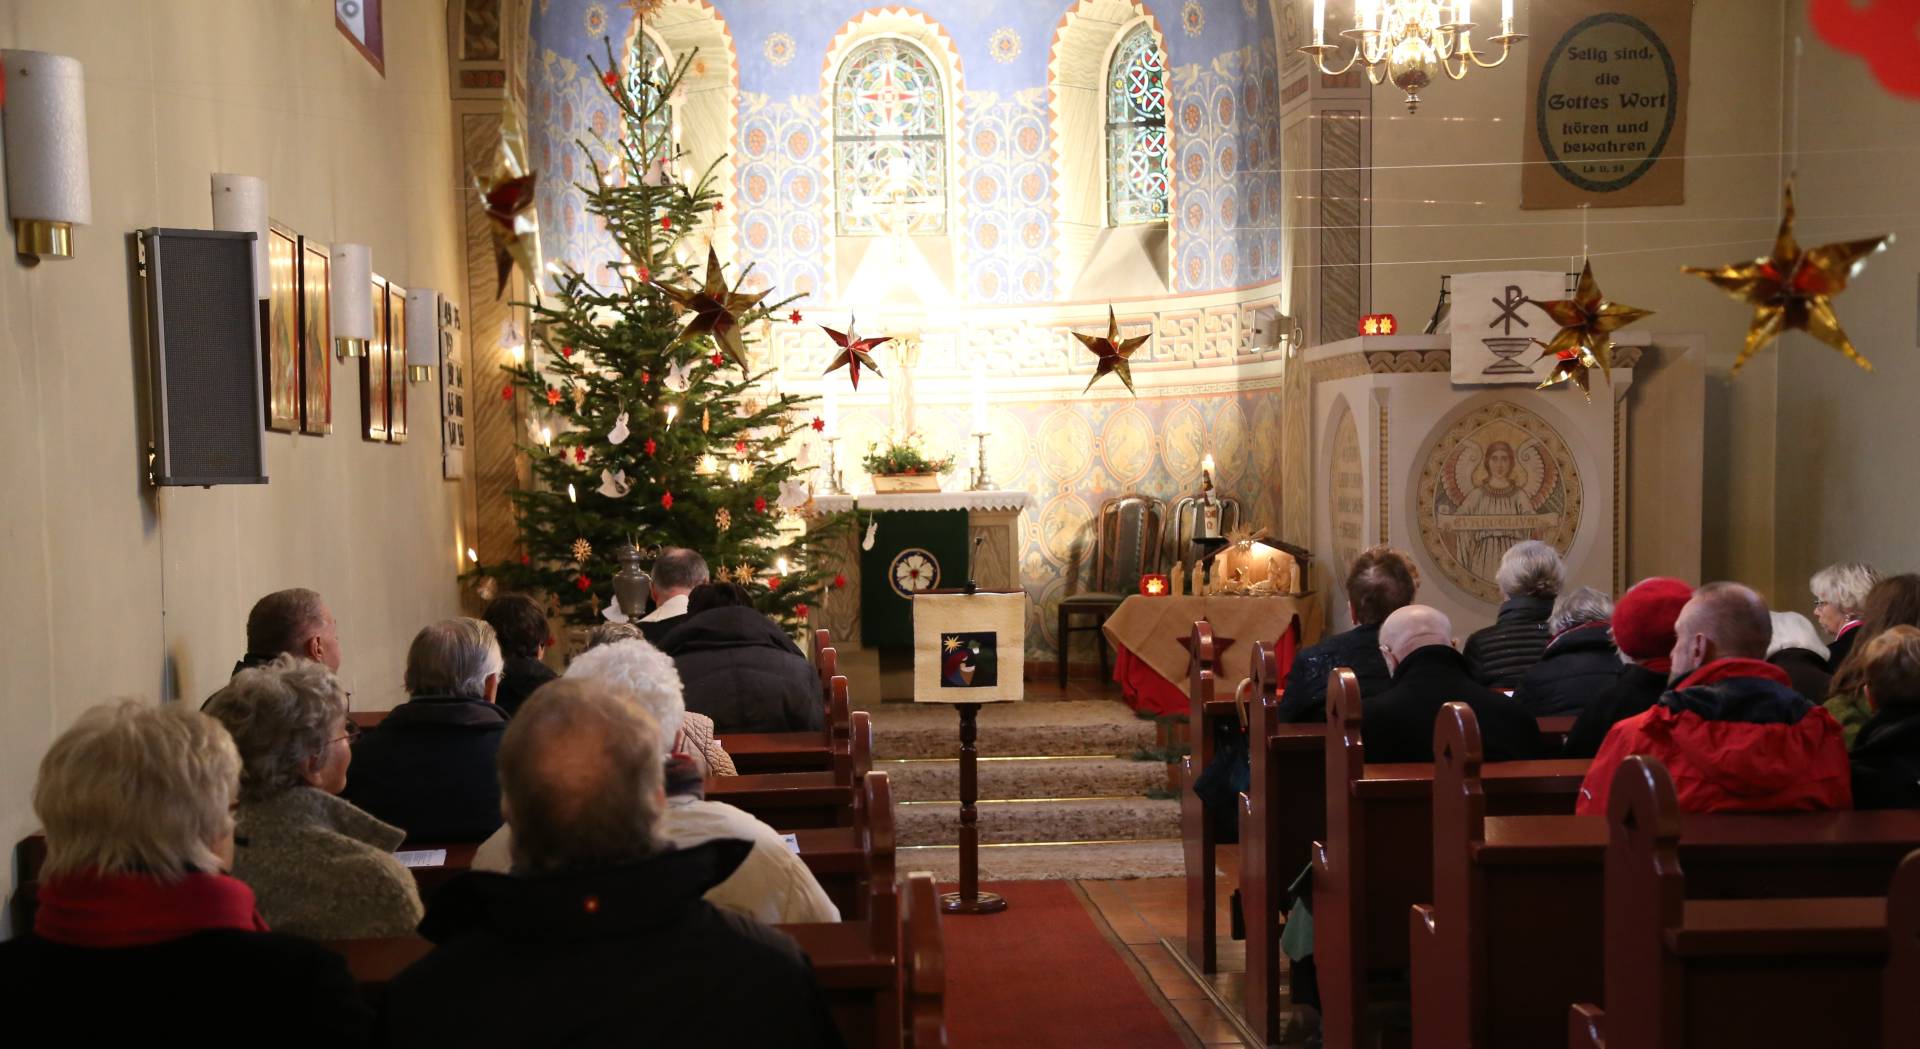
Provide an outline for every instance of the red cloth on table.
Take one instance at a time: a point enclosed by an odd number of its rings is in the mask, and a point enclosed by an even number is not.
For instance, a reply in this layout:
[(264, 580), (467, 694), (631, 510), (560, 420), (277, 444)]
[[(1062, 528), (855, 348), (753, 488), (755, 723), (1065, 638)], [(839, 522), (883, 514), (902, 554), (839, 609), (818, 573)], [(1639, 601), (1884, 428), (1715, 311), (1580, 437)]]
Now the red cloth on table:
[[(1189, 699), (1184, 689), (1170, 681), (1132, 653), (1126, 646), (1115, 643), (1113, 647), (1114, 657), (1113, 680), (1121, 685), (1124, 698), (1137, 712), (1157, 716), (1189, 713)], [(1272, 644), (1280, 682), (1284, 680), (1299, 646), (1299, 624), (1296, 619)], [(1232, 696), (1232, 688), (1243, 675), (1221, 673), (1219, 677), (1223, 684), (1223, 698)]]

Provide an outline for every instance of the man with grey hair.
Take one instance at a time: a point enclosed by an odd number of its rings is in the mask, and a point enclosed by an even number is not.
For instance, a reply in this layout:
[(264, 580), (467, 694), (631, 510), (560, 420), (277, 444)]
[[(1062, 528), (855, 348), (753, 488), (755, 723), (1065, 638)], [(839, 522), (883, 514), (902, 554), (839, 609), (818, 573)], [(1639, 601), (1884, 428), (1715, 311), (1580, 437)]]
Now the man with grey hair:
[(1389, 689), (1363, 701), (1363, 734), (1368, 762), (1433, 762), (1432, 741), (1436, 717), (1445, 703), (1458, 700), (1472, 708), (1478, 720), (1486, 761), (1533, 759), (1546, 752), (1535, 719), (1513, 700), (1477, 683), (1451, 638), (1452, 627), (1448, 617), (1433, 607), (1415, 604), (1403, 607), (1387, 617), (1380, 630), (1381, 650), (1393, 678)]
[(337, 623), (317, 592), (303, 588), (291, 588), (269, 594), (257, 601), (250, 612), (246, 627), (247, 652), (233, 667), (233, 674), (247, 668), (266, 665), (282, 653), (321, 663), (337, 674), (342, 663)]
[(499, 752), (506, 818), (514, 833), (512, 874), (477, 871), (453, 880), (437, 893), (419, 931), (437, 947), (389, 983), (386, 1027), (392, 1044), (425, 1043), (481, 1047), (624, 1044), (825, 1047), (842, 1045), (806, 957), (788, 937), (714, 905), (702, 897), (735, 871), (752, 848), (727, 838), (681, 848), (662, 845), (664, 735), (644, 707), (597, 682), (567, 678), (540, 687), (512, 722)]
[(1493, 624), (1471, 634), (1463, 651), (1478, 681), (1492, 689), (1512, 691), (1528, 669), (1539, 660), (1549, 640), (1548, 619), (1566, 580), (1561, 555), (1549, 544), (1535, 539), (1513, 544), (1502, 557), (1495, 579), (1504, 599)]
[(710, 577), (709, 567), (699, 553), (691, 549), (675, 547), (664, 550), (657, 559), (651, 573), (651, 594), (656, 609), (639, 620), (640, 630), (647, 640), (657, 645), (687, 614), (688, 596), (694, 588), (708, 582)]
[(1576, 716), (1619, 679), (1623, 665), (1609, 631), (1613, 605), (1610, 595), (1590, 587), (1582, 587), (1562, 593), (1556, 600), (1547, 624), (1551, 639), (1539, 662), (1527, 670), (1513, 697), (1535, 717)]
[(1863, 618), (1862, 612), (1868, 595), (1879, 580), (1878, 572), (1869, 564), (1862, 562), (1841, 562), (1822, 568), (1811, 577), (1809, 586), (1814, 598), (1814, 615), (1819, 625), (1833, 640), (1828, 646), (1829, 653), (1826, 668), (1830, 673), (1837, 670), (1850, 652)]
[(405, 830), (409, 839), (445, 842), (477, 842), (495, 831), (501, 823), (496, 758), (509, 716), (494, 703), (505, 663), (492, 626), (480, 620), (462, 617), (440, 621), (421, 629), (410, 646), (404, 680), (410, 698), (354, 743), (352, 773), (344, 797), (372, 814)]

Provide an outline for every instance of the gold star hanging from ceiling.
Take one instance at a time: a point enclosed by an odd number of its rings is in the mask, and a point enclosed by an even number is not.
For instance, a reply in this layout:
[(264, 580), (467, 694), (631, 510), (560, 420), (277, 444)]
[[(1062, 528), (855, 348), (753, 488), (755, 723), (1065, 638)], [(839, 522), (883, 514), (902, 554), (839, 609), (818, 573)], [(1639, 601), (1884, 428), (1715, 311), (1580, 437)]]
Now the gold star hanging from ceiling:
[(1845, 290), (1848, 280), (1860, 270), (1867, 256), (1884, 248), (1893, 239), (1892, 234), (1801, 249), (1793, 236), (1794, 210), (1791, 180), (1786, 184), (1781, 222), (1771, 254), (1749, 261), (1717, 267), (1682, 267), (1682, 271), (1700, 276), (1755, 307), (1744, 346), (1731, 369), (1735, 374), (1753, 354), (1787, 330), (1802, 330), (1842, 353), (1866, 370), (1873, 371), (1871, 363), (1854, 348), (1833, 310), (1831, 298)]
[(1071, 333), (1098, 357), (1096, 372), (1087, 385), (1086, 391), (1101, 377), (1109, 373), (1116, 374), (1130, 392), (1137, 397), (1130, 375), (1130, 356), (1151, 337), (1151, 333), (1122, 340), (1113, 309), (1109, 306), (1109, 331), (1105, 337), (1091, 336), (1077, 332)]
[(1551, 356), (1557, 358), (1550, 376), (1536, 388), (1543, 389), (1572, 380), (1590, 398), (1590, 372), (1597, 371), (1610, 380), (1613, 344), (1610, 333), (1649, 315), (1653, 312), (1607, 300), (1593, 277), (1590, 260), (1583, 265), (1576, 292), (1571, 299), (1551, 301), (1525, 300), (1546, 312), (1560, 328), (1550, 342), (1533, 341), (1544, 349), (1542, 359)]
[(708, 334), (731, 361), (743, 371), (748, 370), (749, 364), (742, 338), (743, 323), (742, 316), (758, 304), (766, 293), (742, 293), (729, 289), (715, 251), (710, 245), (704, 284), (696, 287), (685, 287), (654, 281), (653, 285), (667, 295), (684, 312), (692, 314), (692, 318), (668, 349), (697, 334)]
[(842, 350), (823, 373), (827, 374), (843, 366), (847, 367), (853, 387), (857, 390), (860, 370), (863, 366), (877, 374), (881, 374), (871, 354), (873, 349), (889, 341), (891, 337), (861, 338), (855, 333), (854, 317), (850, 316), (848, 329), (844, 332), (820, 326)]

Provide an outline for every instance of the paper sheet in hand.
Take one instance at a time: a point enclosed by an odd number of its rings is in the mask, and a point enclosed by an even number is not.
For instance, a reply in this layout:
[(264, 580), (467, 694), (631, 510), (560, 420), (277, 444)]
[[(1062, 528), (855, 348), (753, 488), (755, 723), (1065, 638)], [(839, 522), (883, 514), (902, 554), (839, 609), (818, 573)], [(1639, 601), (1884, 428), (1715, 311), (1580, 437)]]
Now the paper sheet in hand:
[(395, 855), (404, 866), (411, 868), (420, 867), (438, 867), (445, 866), (447, 858), (447, 849), (431, 849), (427, 850), (399, 851)]

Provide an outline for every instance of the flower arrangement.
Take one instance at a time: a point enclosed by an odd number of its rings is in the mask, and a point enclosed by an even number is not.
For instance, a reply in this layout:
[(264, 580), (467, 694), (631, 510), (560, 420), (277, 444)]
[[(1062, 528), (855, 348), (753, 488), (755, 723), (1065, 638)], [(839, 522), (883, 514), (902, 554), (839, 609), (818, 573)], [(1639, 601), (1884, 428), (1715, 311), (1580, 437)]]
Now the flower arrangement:
[(929, 458), (920, 446), (920, 435), (916, 432), (910, 432), (903, 437), (889, 436), (884, 445), (877, 443), (871, 445), (862, 460), (862, 466), (868, 474), (876, 476), (901, 476), (938, 475), (951, 469), (955, 462), (953, 455), (937, 459)]

